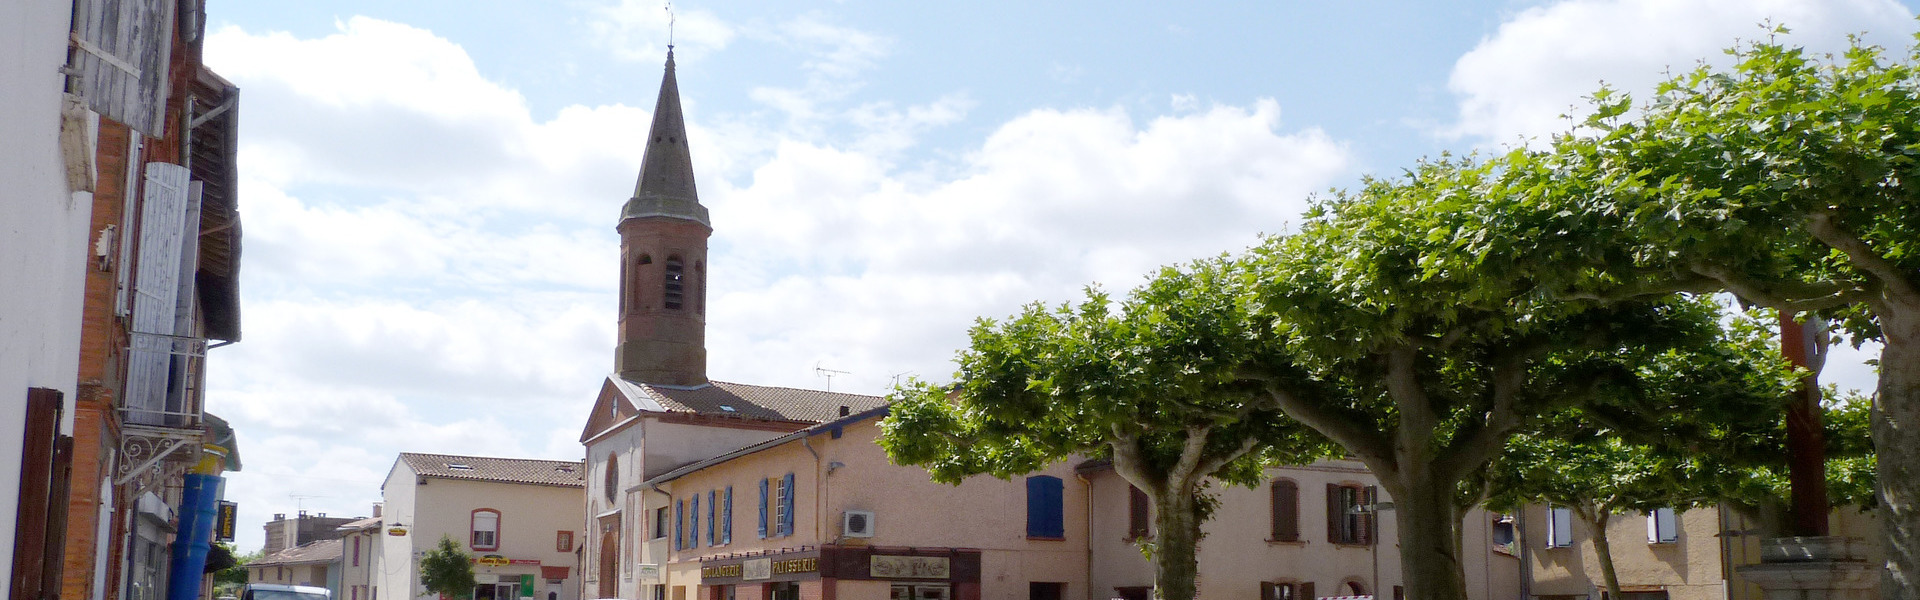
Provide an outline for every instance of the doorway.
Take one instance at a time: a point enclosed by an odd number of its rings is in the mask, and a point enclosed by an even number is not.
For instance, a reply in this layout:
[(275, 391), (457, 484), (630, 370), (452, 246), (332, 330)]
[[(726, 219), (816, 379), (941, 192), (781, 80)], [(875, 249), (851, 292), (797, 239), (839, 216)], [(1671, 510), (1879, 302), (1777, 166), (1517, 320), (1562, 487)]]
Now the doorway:
[(951, 600), (951, 587), (946, 584), (893, 584), (891, 590), (891, 600)]

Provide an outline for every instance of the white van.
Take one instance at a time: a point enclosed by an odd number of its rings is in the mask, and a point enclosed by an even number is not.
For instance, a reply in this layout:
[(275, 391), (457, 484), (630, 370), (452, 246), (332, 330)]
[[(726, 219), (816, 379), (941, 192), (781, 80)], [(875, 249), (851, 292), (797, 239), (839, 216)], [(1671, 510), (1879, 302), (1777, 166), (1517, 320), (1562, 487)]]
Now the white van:
[(323, 587), (303, 586), (272, 584), (249, 584), (244, 587), (239, 600), (332, 600), (331, 590)]

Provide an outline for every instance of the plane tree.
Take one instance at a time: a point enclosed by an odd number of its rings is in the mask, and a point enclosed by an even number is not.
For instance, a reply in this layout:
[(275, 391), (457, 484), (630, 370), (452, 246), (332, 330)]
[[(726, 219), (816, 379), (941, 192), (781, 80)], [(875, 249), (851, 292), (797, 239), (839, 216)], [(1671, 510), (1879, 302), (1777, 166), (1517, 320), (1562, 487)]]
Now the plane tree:
[(896, 390), (880, 443), (896, 463), (926, 467), (934, 480), (953, 484), (978, 473), (1006, 477), (1032, 472), (1062, 460), (1081, 457), (1110, 457), (1116, 474), (1148, 496), (1153, 535), (1150, 551), (1158, 599), (1194, 598), (1201, 527), (1211, 511), (1210, 481), (1253, 486), (1262, 481), (1262, 467), (1278, 463), (1301, 464), (1338, 453), (1325, 439), (1282, 415), (1257, 381), (1242, 377), (1242, 367), (1273, 348), (1249, 321), (1247, 278), (1235, 261), (1221, 258), (1163, 270), (1120, 302), (1092, 289), (1083, 301), (1051, 307), (1036, 304), (1005, 320), (982, 320), (972, 329), (970, 346), (957, 354), (959, 370), (951, 384), (914, 381)]

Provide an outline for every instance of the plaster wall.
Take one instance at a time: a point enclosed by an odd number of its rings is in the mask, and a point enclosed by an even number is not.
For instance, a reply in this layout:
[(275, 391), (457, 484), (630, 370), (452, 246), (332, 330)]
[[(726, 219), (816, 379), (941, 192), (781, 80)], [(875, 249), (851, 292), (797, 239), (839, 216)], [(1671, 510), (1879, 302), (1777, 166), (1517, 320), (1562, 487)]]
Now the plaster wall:
[(425, 596), (418, 587), (416, 573), (417, 545), (419, 550), (424, 550), (439, 541), (437, 535), (423, 544), (419, 542), (424, 534), (415, 528), (416, 515), (416, 474), (402, 461), (397, 460), (382, 488), (382, 529), (401, 527), (408, 530), (406, 536), (393, 536), (382, 533), (370, 574), (374, 588), (373, 597), (403, 600)]
[[(1026, 485), (1023, 477), (1007, 481), (985, 476), (973, 477), (956, 486), (934, 483), (922, 468), (894, 466), (875, 442), (879, 432), (876, 418), (844, 426), (838, 440), (826, 431), (708, 467), (665, 484), (676, 501), (699, 495), (702, 502), (701, 547), (671, 552), (671, 585), (697, 585), (700, 557), (835, 544), (905, 547), (973, 548), (981, 551), (981, 599), (1025, 599), (1029, 582), (1065, 582), (1065, 598), (1088, 598), (1086, 548), (1087, 491), (1065, 461), (1034, 474), (1062, 478), (1065, 539), (1049, 540), (1026, 538)], [(793, 536), (762, 538), (758, 534), (758, 484), (764, 478), (778, 479), (791, 471), (795, 476), (796, 498)], [(709, 546), (706, 534), (706, 498), (709, 491), (723, 492), (729, 485), (734, 489), (732, 543)], [(841, 536), (841, 518), (846, 509), (874, 512), (875, 535), (870, 538), (848, 538)], [(653, 493), (648, 499), (656, 507), (665, 498)]]
[[(341, 588), (335, 600), (369, 600), (375, 555), (379, 552), (379, 538), (383, 535), (382, 528), (377, 527), (369, 530), (350, 532), (342, 538), (343, 548), (339, 580)], [(360, 556), (356, 562), (356, 546)]]
[[(1726, 597), (1720, 538), (1721, 522), (1716, 509), (1708, 508), (1678, 512), (1675, 516), (1678, 537), (1674, 543), (1648, 543), (1646, 513), (1630, 512), (1612, 516), (1606, 530), (1619, 583), (1625, 588), (1633, 586), (1660, 586), (1667, 590), (1670, 600), (1717, 600)], [(1572, 546), (1557, 548), (1544, 548), (1547, 506), (1529, 506), (1526, 518), (1531, 527), (1521, 542), (1532, 544), (1533, 575), (1532, 592), (1536, 595), (1583, 595), (1604, 590), (1604, 580), (1593, 542), (1596, 531), (1575, 519), (1572, 524)]]
[[(617, 514), (621, 520), (621, 540), (633, 540), (634, 519), (629, 516), (640, 511), (631, 507), (633, 494), (626, 489), (641, 481), (644, 462), (642, 449), (646, 430), (643, 422), (634, 422), (612, 433), (594, 440), (586, 446), (586, 486), (582, 501), (584, 512), (578, 528), (582, 531), (580, 543), (584, 545), (580, 560), (581, 580), (588, 597), (599, 597), (601, 544), (600, 519)], [(623, 543), (620, 549), (623, 572), (612, 574), (619, 580), (615, 597), (634, 598), (635, 585), (631, 576), (631, 565), (644, 561), (638, 548), (630, 543)], [(616, 472), (610, 480), (607, 473), (610, 462)], [(608, 498), (610, 488), (613, 498)]]
[[(581, 488), (543, 485), (455, 480), (429, 477), (424, 484), (415, 483), (412, 529), (409, 535), (415, 554), (431, 549), (444, 535), (450, 536), (475, 556), (498, 555), (510, 560), (535, 561), (539, 563), (502, 566), (475, 565), (476, 578), (483, 582), (502, 575), (534, 575), (537, 590), (546, 589), (540, 566), (566, 566), (570, 571), (560, 597), (579, 598), (579, 577), (572, 571), (576, 559), (571, 549), (560, 551), (555, 543), (560, 531), (570, 532), (576, 540), (584, 517)], [(479, 550), (470, 545), (471, 517), (476, 509), (492, 509), (500, 512), (497, 550)]]
[[(72, 3), (66, 0), (18, 0), (0, 3), (0, 107), (0, 141), (0, 182), (6, 182), (0, 190), (0, 514), (13, 515), (17, 510), (26, 389), (33, 386), (61, 390), (67, 400), (62, 431), (71, 431), (72, 407), (76, 389), (81, 310), (91, 202), (90, 193), (69, 193), (60, 141), (62, 77), (58, 70), (64, 63)], [(11, 581), (12, 543), (0, 544), (0, 576)], [(0, 520), (0, 539), (12, 540), (17, 526), (12, 519)]]

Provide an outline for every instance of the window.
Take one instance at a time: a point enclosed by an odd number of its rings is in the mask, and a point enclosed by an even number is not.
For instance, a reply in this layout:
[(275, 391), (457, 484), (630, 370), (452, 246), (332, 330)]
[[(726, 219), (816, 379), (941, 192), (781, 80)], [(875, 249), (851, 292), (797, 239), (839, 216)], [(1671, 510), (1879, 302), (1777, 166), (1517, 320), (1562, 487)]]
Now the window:
[(1277, 479), (1270, 484), (1270, 541), (1294, 542), (1299, 540), (1298, 505), (1298, 486), (1293, 480)]
[(1064, 539), (1063, 481), (1057, 477), (1042, 475), (1026, 478), (1027, 506), (1027, 537), (1042, 539)]
[(1338, 544), (1371, 544), (1373, 537), (1373, 498), (1375, 493), (1373, 486), (1361, 486), (1357, 484), (1327, 484), (1328, 541)]
[(572, 552), (574, 543), (574, 535), (572, 531), (557, 531), (556, 536), (555, 550), (558, 552)]
[(1572, 546), (1571, 522), (1572, 518), (1570, 509), (1566, 507), (1549, 507), (1547, 511), (1548, 523), (1545, 547), (1550, 548), (1563, 548)]
[(1280, 581), (1276, 582), (1260, 582), (1260, 600), (1313, 600), (1318, 597), (1314, 593), (1315, 585), (1311, 582), (1301, 582)]
[(1148, 536), (1150, 532), (1150, 501), (1146, 494), (1138, 488), (1129, 485), (1129, 519), (1128, 538), (1143, 538)]
[(608, 503), (616, 502), (619, 484), (618, 458), (616, 454), (609, 453), (605, 465), (603, 495)]
[(1493, 516), (1491, 532), (1491, 543), (1497, 549), (1505, 551), (1512, 551), (1508, 547), (1515, 539), (1514, 519), (1511, 515), (1503, 514)]
[(1058, 582), (1029, 582), (1029, 600), (1064, 600), (1066, 583)]
[(1648, 543), (1653, 544), (1677, 543), (1678, 535), (1676, 517), (1672, 508), (1659, 508), (1647, 513), (1647, 521)]
[(796, 492), (795, 485), (795, 477), (793, 473), (788, 473), (782, 477), (780, 487), (777, 528), (779, 537), (789, 536), (793, 534), (795, 517), (794, 513)]
[(769, 528), (769, 480), (764, 478), (759, 481), (758, 522), (758, 536), (762, 539), (768, 538)]
[(477, 509), (472, 511), (470, 519), (471, 527), (471, 533), (470, 540), (472, 548), (476, 550), (496, 550), (499, 546), (500, 512), (492, 509)]
[(663, 506), (654, 509), (653, 530), (652, 539), (661, 539), (667, 536), (669, 525), (668, 507)]
[(360, 566), (361, 560), (361, 538), (357, 535), (353, 538), (352, 553), (352, 566)]
[(663, 306), (668, 309), (682, 309), (684, 293), (684, 265), (679, 257), (669, 257), (665, 262)]

